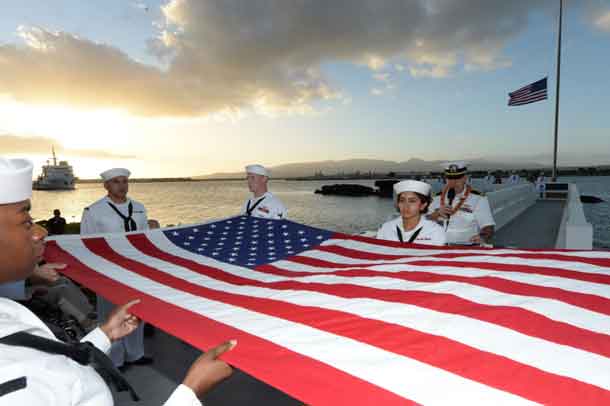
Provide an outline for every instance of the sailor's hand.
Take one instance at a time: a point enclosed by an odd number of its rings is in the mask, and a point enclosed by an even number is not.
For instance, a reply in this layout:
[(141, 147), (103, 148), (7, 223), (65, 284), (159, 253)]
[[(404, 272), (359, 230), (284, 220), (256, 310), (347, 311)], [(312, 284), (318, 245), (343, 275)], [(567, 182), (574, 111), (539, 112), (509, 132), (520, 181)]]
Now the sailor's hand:
[(441, 220), (441, 215), (439, 209), (437, 209), (430, 213), (426, 217), (430, 220), (440, 223), (442, 219)]
[(64, 269), (66, 266), (66, 264), (58, 263), (47, 263), (43, 265), (37, 265), (34, 270), (30, 278), (33, 285), (43, 284), (44, 285), (51, 285), (58, 281), (60, 277), (59, 272), (58, 274), (57, 269)]
[(221, 355), (234, 348), (237, 343), (235, 339), (225, 342), (201, 355), (191, 366), (183, 382), (183, 384), (193, 390), (197, 397), (201, 397), (218, 383), (231, 375), (232, 369), (228, 364), (223, 361), (218, 359)]
[(472, 237), (471, 236), (470, 242), (474, 243), (475, 244), (481, 244), (482, 241), (480, 236), (478, 234)]
[(447, 206), (441, 206), (438, 210), (441, 218), (446, 219), (450, 217), (452, 213), (452, 211), (451, 207)]
[(135, 299), (121, 306), (116, 307), (110, 314), (105, 323), (100, 327), (110, 340), (111, 341), (115, 341), (128, 335), (136, 330), (140, 322), (139, 319), (128, 311), (130, 307), (140, 302), (140, 299)]

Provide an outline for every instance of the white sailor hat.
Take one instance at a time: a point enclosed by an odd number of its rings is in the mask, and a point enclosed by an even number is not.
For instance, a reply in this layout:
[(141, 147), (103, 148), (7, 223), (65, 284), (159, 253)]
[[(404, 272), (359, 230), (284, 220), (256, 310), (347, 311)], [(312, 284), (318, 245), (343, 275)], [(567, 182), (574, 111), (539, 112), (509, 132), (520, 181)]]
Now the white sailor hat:
[(128, 169), (122, 168), (112, 168), (101, 173), (100, 175), (104, 182), (108, 181), (116, 177), (122, 176), (129, 177), (131, 173)]
[(29, 160), (21, 159), (8, 159), (0, 157), (0, 183), (2, 186), (0, 189), (0, 204), (8, 204), (20, 202), (31, 198), (32, 194), (32, 181), (33, 165)]
[(467, 173), (467, 163), (463, 161), (453, 161), (451, 162), (447, 162), (443, 164), (444, 169), (444, 173), (447, 178), (452, 179), (460, 178)]
[(270, 173), (269, 172), (264, 166), (257, 164), (253, 164), (251, 165), (247, 165), (245, 168), (246, 173), (255, 174), (264, 176), (269, 177)]
[(429, 196), (431, 191), (431, 186), (427, 183), (421, 181), (411, 180), (404, 180), (393, 185), (395, 196), (399, 197), (400, 193), (409, 191), (421, 194), (425, 196)]

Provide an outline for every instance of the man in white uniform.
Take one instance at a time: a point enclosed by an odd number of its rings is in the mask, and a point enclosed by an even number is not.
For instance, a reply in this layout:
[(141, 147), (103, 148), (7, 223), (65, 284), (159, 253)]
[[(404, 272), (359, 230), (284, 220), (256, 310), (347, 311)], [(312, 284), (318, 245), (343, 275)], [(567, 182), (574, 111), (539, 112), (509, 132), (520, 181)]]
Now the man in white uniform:
[(445, 228), (448, 244), (474, 244), (489, 243), (494, 233), (495, 222), (492, 215), (488, 200), (483, 194), (475, 190), (471, 186), (466, 184), (467, 167), (465, 162), (458, 161), (445, 164), (445, 172), (446, 184), (440, 193), (433, 200), (430, 206), (431, 213), (429, 219), (436, 221)]
[[(129, 186), (128, 179), (131, 171), (123, 168), (114, 168), (101, 173), (107, 195), (84, 209), (81, 222), (80, 231), (81, 235), (134, 231), (148, 229), (148, 220), (145, 207), (140, 203), (127, 197)], [(113, 343), (109, 356), (117, 367), (134, 364), (139, 365), (150, 364), (153, 359), (144, 355), (144, 323), (141, 323), (137, 330), (132, 334)], [(113, 303), (98, 295), (97, 300), (97, 311), (99, 319), (104, 319), (114, 307)]]
[(496, 183), (496, 179), (495, 177), (491, 171), (488, 171), (487, 175), (484, 177), (485, 191), (492, 191), (494, 190), (494, 186), (492, 186)]
[(248, 216), (270, 219), (283, 219), (287, 217), (287, 210), (283, 203), (268, 190), (269, 171), (261, 165), (256, 164), (245, 166), (249, 190), (254, 194), (244, 204), (241, 214)]
[(539, 193), (540, 198), (544, 198), (544, 193), (546, 189), (546, 179), (544, 173), (545, 172), (540, 172), (535, 184), (536, 188), (536, 189)]
[(509, 183), (512, 184), (516, 184), (520, 182), (520, 177), (517, 173), (516, 171), (512, 171), (512, 172), (509, 178)]

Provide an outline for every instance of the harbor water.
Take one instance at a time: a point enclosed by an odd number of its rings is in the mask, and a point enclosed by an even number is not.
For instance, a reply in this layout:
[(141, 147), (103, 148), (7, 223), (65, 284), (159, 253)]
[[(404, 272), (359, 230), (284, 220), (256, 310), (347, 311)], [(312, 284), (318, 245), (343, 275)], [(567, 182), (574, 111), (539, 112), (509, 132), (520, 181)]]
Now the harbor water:
[[(373, 187), (374, 180), (346, 181), (294, 181), (272, 180), (269, 189), (284, 202), (288, 209), (289, 218), (301, 223), (345, 233), (358, 233), (368, 230), (375, 230), (385, 221), (396, 213), (391, 200), (374, 196), (360, 197), (326, 196), (313, 193), (323, 185), (337, 183), (355, 183)], [(134, 183), (130, 184), (130, 196), (144, 204), (148, 210), (149, 218), (156, 219), (163, 225), (205, 222), (238, 214), (244, 201), (249, 195), (245, 180), (225, 181)], [(80, 221), (83, 209), (106, 193), (102, 184), (78, 184), (75, 191), (34, 191), (32, 215), (36, 220), (51, 218), (53, 209), (59, 208), (68, 222)], [(599, 204), (584, 204), (585, 214), (594, 227), (594, 244), (596, 248), (610, 248), (610, 177), (566, 177), (558, 180), (577, 183), (581, 194), (598, 196), (606, 201)], [(477, 186), (476, 180), (472, 183)]]

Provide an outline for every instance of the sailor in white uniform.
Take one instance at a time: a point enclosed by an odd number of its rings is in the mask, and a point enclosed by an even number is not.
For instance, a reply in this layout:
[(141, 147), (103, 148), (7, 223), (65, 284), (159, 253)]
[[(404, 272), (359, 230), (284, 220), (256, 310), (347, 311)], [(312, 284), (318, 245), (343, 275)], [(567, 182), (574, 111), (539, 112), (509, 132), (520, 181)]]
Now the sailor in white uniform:
[[(147, 214), (145, 207), (140, 203), (127, 197), (130, 171), (123, 168), (114, 168), (104, 172), (100, 175), (104, 182), (104, 188), (108, 191), (107, 195), (85, 208), (83, 212), (80, 229), (81, 235), (132, 231), (148, 229)], [(110, 353), (110, 357), (118, 368), (126, 364), (146, 364), (152, 362), (151, 358), (144, 355), (144, 333), (143, 329), (144, 323), (141, 323), (136, 332), (125, 338), (114, 343)], [(97, 300), (97, 310), (99, 318), (104, 319), (114, 307), (113, 303), (98, 295)]]
[(253, 195), (244, 204), (241, 213), (243, 215), (261, 218), (272, 219), (285, 219), (287, 216), (287, 210), (283, 203), (268, 190), (269, 171), (261, 165), (253, 164), (245, 167), (248, 186)]
[(483, 178), (484, 183), (485, 191), (493, 191), (494, 189), (494, 185), (496, 182), (496, 178), (491, 171), (488, 171), (487, 175)]
[(445, 233), (441, 226), (432, 221), (426, 219), (424, 215), (427, 211), (431, 200), (431, 186), (424, 182), (412, 180), (407, 180), (393, 184), (396, 207), (400, 213), (400, 216), (383, 224), (377, 234), (377, 238), (385, 240), (432, 245), (446, 245), (446, 240)]
[(512, 171), (512, 172), (508, 180), (508, 183), (512, 184), (516, 184), (520, 182), (520, 177), (517, 173), (516, 171)]
[(487, 197), (470, 186), (466, 182), (467, 164), (461, 161), (445, 163), (445, 176), (447, 183), (440, 193), (433, 200), (430, 206), (432, 212), (428, 217), (442, 225), (446, 232), (448, 244), (462, 244), (467, 245), (474, 244), (489, 243), (493, 235), (495, 224)]
[(488, 171), (487, 175), (484, 177), (484, 181), (489, 184), (494, 184), (495, 182), (495, 177), (491, 171)]
[[(125, 390), (131, 388), (105, 355), (110, 348), (112, 342), (133, 332), (139, 323), (138, 319), (129, 312), (129, 308), (140, 301), (134, 300), (116, 309), (111, 314), (104, 324), (90, 332), (82, 341), (90, 344), (69, 345), (58, 341), (44, 323), (25, 307), (9, 299), (0, 298), (0, 406), (68, 405), (73, 406), (111, 406), (114, 400), (106, 383), (90, 362), (90, 356), (96, 360), (98, 370), (103, 370), (105, 375), (111, 375)], [(22, 280), (30, 275), (36, 263), (36, 258), (34, 246), (37, 237), (32, 233), (32, 219), (29, 213), (32, 182), (32, 163), (22, 159), (5, 159), (0, 157), (0, 219), (0, 283)], [(192, 365), (184, 380), (166, 401), (164, 406), (196, 406), (201, 404), (197, 397), (203, 395), (217, 383), (231, 374), (231, 368), (217, 357), (233, 348), (237, 342), (229, 341), (205, 353)]]
[(546, 179), (544, 173), (545, 172), (540, 172), (535, 184), (536, 186), (536, 190), (538, 191), (540, 198), (544, 198), (544, 193), (546, 189)]

